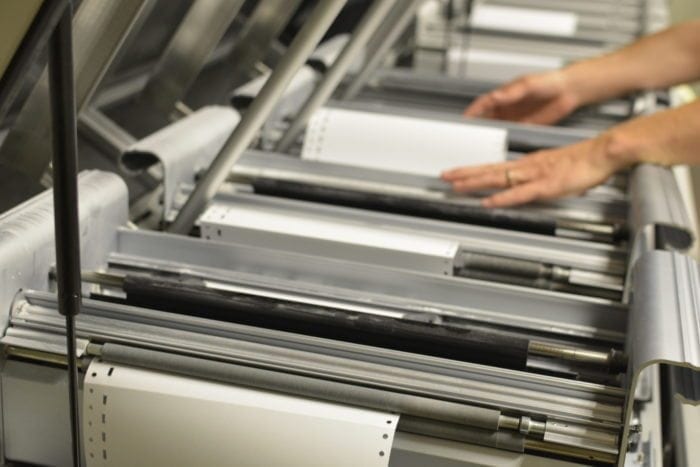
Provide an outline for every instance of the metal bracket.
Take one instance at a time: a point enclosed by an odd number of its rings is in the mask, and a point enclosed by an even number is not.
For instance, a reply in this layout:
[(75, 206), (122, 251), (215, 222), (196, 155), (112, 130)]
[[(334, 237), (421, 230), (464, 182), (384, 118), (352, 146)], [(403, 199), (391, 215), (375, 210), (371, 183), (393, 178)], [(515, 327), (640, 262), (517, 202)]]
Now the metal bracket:
[(164, 192), (163, 199), (163, 215), (167, 214), (171, 207), (179, 184), (183, 182), (193, 183), (198, 169), (206, 168), (211, 162), (224, 144), (225, 140), (241, 119), (236, 110), (220, 106), (207, 106), (133, 144), (121, 156), (120, 164), (127, 171), (132, 173), (142, 171), (159, 162), (162, 164)]
[[(692, 259), (675, 252), (650, 251), (637, 261), (633, 278), (633, 295), (630, 309), (626, 350), (630, 356), (629, 373), (624, 433), (621, 446), (624, 450), (630, 434), (629, 426), (632, 414), (635, 389), (643, 370), (651, 365), (662, 364), (674, 367), (673, 373), (688, 383), (679, 385), (682, 399), (696, 403), (700, 401), (697, 383), (700, 379), (700, 266)], [(623, 466), (624, 460), (622, 456), (619, 465)]]
[(629, 214), (629, 223), (631, 232), (636, 232), (635, 245), (632, 260), (640, 257), (644, 250), (643, 245), (648, 249), (654, 249), (685, 250), (691, 247), (695, 239), (691, 222), (685, 209), (681, 194), (673, 174), (669, 169), (654, 165), (642, 164), (635, 168), (630, 179), (630, 194), (631, 204)]

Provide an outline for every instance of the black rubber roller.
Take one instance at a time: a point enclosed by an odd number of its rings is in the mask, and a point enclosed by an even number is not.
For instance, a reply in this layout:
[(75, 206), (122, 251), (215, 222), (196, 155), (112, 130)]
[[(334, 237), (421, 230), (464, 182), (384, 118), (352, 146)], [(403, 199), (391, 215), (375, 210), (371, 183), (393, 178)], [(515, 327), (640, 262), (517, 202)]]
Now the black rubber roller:
[(194, 279), (155, 278), (148, 276), (126, 276), (123, 287), (129, 304), (144, 307), (259, 327), (284, 331), (452, 359), (521, 370), (526, 368), (529, 341), (525, 339), (451, 325), (418, 322), (327, 307), (208, 288), (201, 281)]
[(295, 182), (258, 178), (251, 183), (255, 192), (259, 194), (372, 210), (470, 224), (509, 229), (552, 236), (556, 234), (556, 220), (540, 215), (516, 210), (498, 209), (491, 209), (454, 203), (433, 201), (386, 194), (373, 193)]
[(549, 279), (552, 275), (552, 267), (539, 262), (477, 253), (469, 252), (465, 252), (462, 256), (464, 269), (502, 274), (532, 279)]

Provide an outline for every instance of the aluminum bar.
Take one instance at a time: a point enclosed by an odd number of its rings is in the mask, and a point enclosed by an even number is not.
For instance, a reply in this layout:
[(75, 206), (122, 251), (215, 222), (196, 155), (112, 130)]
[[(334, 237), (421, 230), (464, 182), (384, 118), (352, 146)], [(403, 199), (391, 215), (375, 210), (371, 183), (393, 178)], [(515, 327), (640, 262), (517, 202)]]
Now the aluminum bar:
[(87, 107), (81, 114), (78, 121), (80, 134), (94, 144), (101, 150), (117, 161), (121, 155), (125, 153), (129, 147), (135, 143), (136, 139), (98, 109), (94, 107)]
[[(27, 83), (27, 78), (31, 68), (50, 39), (52, 32), (60, 18), (63, 6), (60, 2), (44, 2), (36, 1), (14, 1), (15, 6), (22, 5), (20, 9), (14, 11), (13, 17), (10, 21), (13, 26), (12, 36), (8, 30), (3, 30), (3, 44), (0, 50), (0, 121), (2, 121), (9, 110), (15, 99)], [(9, 11), (13, 12), (11, 2)]]
[(381, 410), (385, 410), (487, 430), (497, 430), (499, 426), (500, 410), (473, 406), (371, 388), (266, 370), (158, 351), (137, 348), (116, 344), (106, 343), (102, 348), (101, 356), (104, 361), (174, 373), (182, 375), (268, 390), (321, 400), (344, 403)]
[(384, 18), (397, 0), (375, 0), (363, 17), (352, 36), (336, 60), (318, 84), (313, 93), (301, 109), (289, 127), (278, 142), (276, 148), (276, 152), (285, 152), (295, 141), (304, 128), (314, 112), (324, 104), (332, 94), (345, 75), (355, 59), (362, 51), (373, 34), (381, 25)]
[(288, 85), (316, 47), (347, 0), (327, 0), (318, 4), (307, 20), (306, 24), (293, 41), (287, 53), (272, 74), (207, 171), (192, 193), (174, 221), (169, 230), (176, 233), (187, 233), (194, 226), (194, 221), (228, 176), (233, 166), (254, 139)]
[(168, 117), (175, 108), (177, 103), (184, 98), (187, 91), (206, 63), (207, 59), (220, 41), (243, 5), (243, 0), (197, 0), (192, 5), (173, 36), (156, 66), (154, 71), (141, 94), (141, 98), (165, 116)]
[(353, 99), (362, 89), (373, 75), (377, 68), (381, 66), (388, 53), (415, 16), (417, 8), (422, 4), (422, 0), (411, 0), (408, 6), (401, 4), (402, 10), (397, 9), (400, 14), (393, 16), (387, 20), (386, 31), (383, 35), (383, 40), (378, 42), (378, 47), (371, 56), (365, 63), (359, 72), (345, 91), (343, 97), (346, 100)]
[[(153, 0), (118, 0), (106, 2), (102, 0), (84, 0), (77, 11), (73, 21), (75, 42), (74, 55), (74, 67), (77, 111), (80, 112), (89, 101), (105, 74), (128, 34), (153, 3)], [(48, 167), (51, 157), (49, 106), (49, 89), (48, 76), (43, 74), (30, 94), (0, 150), (0, 164), (16, 168), (31, 179), (39, 181)]]
[(299, 6), (302, 0), (260, 0), (247, 20), (231, 51), (225, 61), (222, 72), (207, 84), (210, 93), (218, 98), (223, 97), (236, 87), (257, 76), (255, 66), (265, 58), (273, 44)]

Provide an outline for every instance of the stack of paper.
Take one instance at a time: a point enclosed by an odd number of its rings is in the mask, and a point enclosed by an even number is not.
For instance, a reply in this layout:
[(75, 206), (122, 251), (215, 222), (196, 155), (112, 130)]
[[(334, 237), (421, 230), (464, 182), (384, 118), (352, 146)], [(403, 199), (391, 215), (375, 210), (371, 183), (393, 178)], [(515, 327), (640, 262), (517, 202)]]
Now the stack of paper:
[(561, 57), (515, 52), (510, 52), (469, 47), (470, 48), (453, 47), (448, 50), (447, 59), (447, 75), (457, 77), (467, 77), (474, 79), (494, 80), (496, 78), (502, 81), (506, 81), (528, 73), (556, 70), (564, 66), (564, 61)]
[(571, 37), (576, 33), (578, 21), (578, 15), (569, 12), (529, 8), (489, 5), (479, 3), (473, 7), (471, 24), (475, 27), (546, 35)]
[(463, 165), (475, 165), (502, 162), (507, 158), (507, 130), (471, 125), (460, 122), (441, 121), (353, 110), (322, 108), (310, 119), (302, 150), (302, 159), (327, 162), (352, 166), (437, 177), (443, 170)]

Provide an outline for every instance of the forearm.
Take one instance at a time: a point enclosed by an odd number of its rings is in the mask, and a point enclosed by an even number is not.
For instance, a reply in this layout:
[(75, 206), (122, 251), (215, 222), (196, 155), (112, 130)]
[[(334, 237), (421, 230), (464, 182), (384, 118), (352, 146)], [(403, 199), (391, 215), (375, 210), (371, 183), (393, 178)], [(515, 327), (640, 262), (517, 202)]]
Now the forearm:
[(615, 52), (596, 58), (575, 63), (564, 69), (563, 74), (572, 89), (576, 89), (580, 106), (605, 100), (638, 91), (656, 89), (700, 79), (700, 20), (683, 23), (661, 32), (644, 38)]
[(621, 168), (639, 163), (650, 163), (668, 166), (678, 164), (700, 164), (700, 100), (674, 109), (656, 113), (652, 115), (638, 118), (617, 126), (600, 136), (606, 141), (607, 155)]

